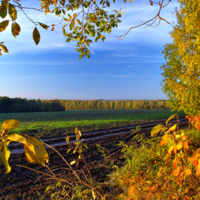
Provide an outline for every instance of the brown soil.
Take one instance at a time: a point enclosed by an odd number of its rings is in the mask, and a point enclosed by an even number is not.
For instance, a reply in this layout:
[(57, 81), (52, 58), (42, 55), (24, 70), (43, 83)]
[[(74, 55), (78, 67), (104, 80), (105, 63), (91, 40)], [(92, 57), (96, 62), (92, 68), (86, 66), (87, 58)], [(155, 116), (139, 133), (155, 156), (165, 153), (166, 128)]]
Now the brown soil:
[[(4, 166), (2, 162), (0, 162), (0, 199), (5, 200), (15, 200), (30, 199), (32, 200), (41, 199), (41, 195), (43, 195), (45, 190), (47, 186), (53, 184), (54, 181), (48, 177), (24, 168), (16, 166), (19, 165), (23, 165), (46, 173), (50, 173), (48, 169), (38, 164), (31, 164), (27, 162), (24, 153), (19, 154), (11, 154), (9, 161), (10, 165), (12, 169), (10, 173), (6, 175), (3, 173), (6, 171)], [(124, 141), (129, 145), (134, 134), (129, 133), (125, 133), (120, 135), (113, 135), (99, 139), (95, 139), (91, 141), (84, 143), (89, 147), (84, 149), (83, 154), (85, 158), (92, 175), (93, 179), (101, 183), (108, 179), (107, 175), (113, 171), (112, 166), (109, 165), (109, 162), (105, 161), (101, 153), (97, 149), (96, 144), (100, 144), (100, 145), (108, 150), (110, 154), (114, 164), (117, 164), (119, 166), (123, 165), (123, 157), (121, 151), (121, 147), (116, 146), (120, 141)], [(51, 170), (56, 169), (55, 173), (57, 176), (70, 181), (72, 174), (69, 170), (63, 169), (67, 167), (63, 160), (59, 156), (58, 154), (51, 149), (48, 149), (49, 159), (49, 166)], [(78, 153), (73, 154), (73, 152), (67, 153), (69, 146), (67, 143), (66, 145), (60, 146), (56, 148), (68, 162), (70, 162), (78, 158)], [(84, 163), (81, 160), (77, 166), (73, 166), (73, 169), (76, 169), (77, 173), (79, 173), (81, 168), (87, 174), (86, 168)], [(149, 136), (151, 130), (145, 130), (145, 135)]]

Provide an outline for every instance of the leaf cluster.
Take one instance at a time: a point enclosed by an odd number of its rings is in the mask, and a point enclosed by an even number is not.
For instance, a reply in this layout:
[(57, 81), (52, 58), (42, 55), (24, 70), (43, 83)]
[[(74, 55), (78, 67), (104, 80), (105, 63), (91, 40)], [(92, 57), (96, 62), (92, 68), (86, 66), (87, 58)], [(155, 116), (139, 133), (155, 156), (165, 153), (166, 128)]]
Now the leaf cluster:
[[(112, 14), (105, 10), (106, 8), (110, 7), (110, 0), (102, 0), (98, 3), (94, 0), (72, 0), (68, 1), (64, 0), (41, 0), (41, 9), (38, 11), (44, 11), (45, 15), (48, 13), (53, 13), (57, 16), (62, 18), (60, 24), (52, 24), (51, 31), (54, 31), (56, 26), (61, 24), (62, 26), (63, 34), (66, 38), (66, 42), (75, 41), (77, 46), (76, 50), (80, 53), (79, 59), (83, 58), (85, 54), (86, 58), (90, 58), (90, 53), (89, 48), (91, 43), (93, 42), (91, 38), (95, 38), (95, 42), (102, 39), (103, 43), (106, 38), (104, 34), (106, 33), (110, 33), (113, 28), (118, 27), (118, 23), (122, 21), (119, 19), (123, 13), (120, 8), (120, 11), (114, 10)], [(24, 10), (24, 8), (18, 1), (13, 0), (14, 4), (12, 4), (7, 0), (2, 0), (0, 8), (0, 16), (2, 19), (6, 17), (8, 12), (12, 22), (11, 31), (14, 37), (18, 36), (21, 30), (20, 25), (16, 21), (17, 17), (18, 7), (30, 21), (36, 25), (33, 31), (33, 39), (36, 45), (38, 45), (40, 41), (41, 37), (37, 27), (38, 25), (48, 31), (49, 26), (40, 22), (35, 22), (28, 17)], [(10, 20), (5, 20), (0, 23), (0, 32), (3, 32), (8, 26)], [(4, 52), (8, 53), (7, 48), (1, 43), (0, 47)], [(65, 31), (68, 25), (69, 31)], [(66, 24), (62, 24), (63, 20)], [(49, 9), (53, 8), (52, 11)], [(113, 0), (114, 4), (115, 0)], [(1, 51), (0, 55), (2, 55)]]
[(10, 172), (11, 168), (8, 162), (10, 156), (10, 152), (8, 146), (11, 142), (18, 142), (23, 144), (26, 158), (29, 163), (38, 163), (44, 165), (49, 162), (49, 157), (45, 148), (42, 142), (35, 138), (25, 135), (24, 136), (17, 134), (10, 134), (8, 133), (9, 131), (19, 127), (21, 123), (17, 120), (11, 119), (3, 122), (2, 126), (2, 130), (0, 130), (0, 145), (1, 159), (4, 164), (6, 168), (6, 174)]

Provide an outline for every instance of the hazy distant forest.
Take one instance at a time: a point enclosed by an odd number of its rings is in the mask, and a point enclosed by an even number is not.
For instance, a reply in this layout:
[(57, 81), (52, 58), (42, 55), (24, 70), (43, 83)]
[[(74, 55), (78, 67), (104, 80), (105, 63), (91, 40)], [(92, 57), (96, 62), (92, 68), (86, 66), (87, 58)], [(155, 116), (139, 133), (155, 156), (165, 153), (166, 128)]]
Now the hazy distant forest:
[(40, 112), (74, 110), (93, 109), (91, 110), (98, 109), (169, 109), (169, 101), (167, 100), (85, 100), (87, 101), (79, 100), (44, 100), (36, 99), (38, 100), (33, 99), (29, 100), (20, 98), (11, 98), (7, 97), (3, 96), (5, 97), (0, 97), (0, 113), (19, 112)]

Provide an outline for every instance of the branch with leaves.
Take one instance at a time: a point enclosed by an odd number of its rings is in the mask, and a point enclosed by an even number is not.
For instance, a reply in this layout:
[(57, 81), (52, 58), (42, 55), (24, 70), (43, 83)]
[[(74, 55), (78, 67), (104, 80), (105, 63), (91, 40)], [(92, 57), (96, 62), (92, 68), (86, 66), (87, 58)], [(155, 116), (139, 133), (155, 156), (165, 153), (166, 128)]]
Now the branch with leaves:
[[(23, 9), (32, 9), (44, 12), (46, 16), (49, 13), (53, 13), (59, 17), (62, 15), (62, 18), (59, 24), (52, 24), (51, 31), (54, 31), (56, 26), (62, 25), (63, 34), (66, 38), (66, 42), (75, 41), (77, 46), (76, 50), (80, 53), (79, 59), (85, 57), (90, 58), (90, 54), (89, 47), (92, 42), (92, 38), (95, 38), (94, 41), (102, 40), (104, 42), (106, 38), (104, 33), (111, 33), (112, 29), (119, 26), (117, 25), (122, 22), (120, 19), (123, 13), (121, 9), (112, 11), (111, 10), (112, 14), (105, 10), (110, 7), (110, 0), (102, 0), (98, 3), (94, 0), (68, 0), (70, 1), (62, 0), (41, 0), (41, 9), (34, 8), (24, 7), (18, 2), (21, 0), (13, 0), (14, 3), (10, 3), (11, 0), (2, 0), (0, 8), (0, 16), (2, 19), (6, 17), (8, 11), (11, 20), (5, 20), (0, 23), (0, 32), (3, 32), (7, 27), (10, 21), (12, 21), (12, 32), (14, 37), (18, 36), (21, 30), (20, 25), (16, 21), (17, 17), (17, 13), (20, 9), (26, 17), (35, 25), (33, 32), (33, 39), (36, 45), (38, 45), (40, 41), (40, 34), (37, 27), (38, 25), (47, 30), (50, 26), (44, 24), (40, 22), (34, 22), (26, 13)], [(155, 17), (137, 26), (130, 28), (126, 34), (117, 37), (120, 39), (124, 39), (129, 32), (133, 29), (144, 25), (151, 26), (158, 20), (159, 20), (158, 24), (155, 27), (159, 25), (161, 20), (165, 21), (167, 24), (171, 24), (169, 22), (160, 16), (161, 9), (165, 7), (169, 4), (170, 0), (165, 5), (163, 4), (164, 0), (161, 0), (157, 3), (150, 0), (150, 5), (156, 4), (159, 5), (159, 11)], [(1, 49), (6, 53), (8, 53), (8, 49), (1, 42)], [(73, 13), (71, 16), (68, 11), (72, 11)], [(50, 6), (54, 9), (50, 12)], [(66, 27), (68, 27), (69, 31), (66, 31)], [(64, 20), (65, 24), (62, 24)], [(0, 55), (2, 55), (1, 52), (0, 50)], [(112, 1), (115, 3), (115, 0)], [(126, 0), (123, 1), (126, 3)]]

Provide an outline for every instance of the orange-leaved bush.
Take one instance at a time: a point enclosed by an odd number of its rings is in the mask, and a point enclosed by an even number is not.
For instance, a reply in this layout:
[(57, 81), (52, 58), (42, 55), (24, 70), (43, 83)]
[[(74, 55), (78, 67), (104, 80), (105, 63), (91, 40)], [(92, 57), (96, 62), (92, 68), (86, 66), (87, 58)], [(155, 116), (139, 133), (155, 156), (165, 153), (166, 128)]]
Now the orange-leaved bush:
[[(143, 140), (136, 140), (141, 143), (141, 147), (135, 147), (134, 153), (132, 146), (133, 160), (128, 162), (123, 169), (120, 169), (120, 173), (118, 175), (117, 184), (125, 191), (118, 196), (118, 199), (127, 199), (131, 200), (138, 199), (144, 199), (148, 200), (157, 199), (177, 199), (175, 200), (183, 199), (185, 200), (200, 199), (200, 148), (194, 146), (192, 140), (193, 138), (188, 136), (184, 130), (179, 130), (178, 124), (168, 127), (169, 118), (166, 123), (167, 127), (160, 124), (154, 127), (151, 132), (151, 138), (146, 138)], [(139, 138), (140, 136), (136, 134), (135, 138)], [(156, 136), (161, 132), (161, 137)], [(174, 114), (170, 119), (175, 116)]]

